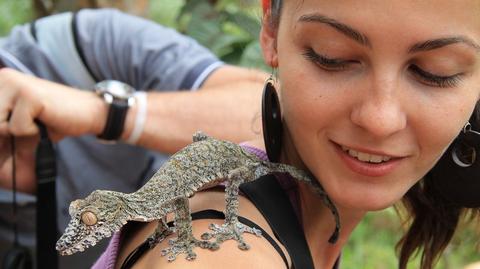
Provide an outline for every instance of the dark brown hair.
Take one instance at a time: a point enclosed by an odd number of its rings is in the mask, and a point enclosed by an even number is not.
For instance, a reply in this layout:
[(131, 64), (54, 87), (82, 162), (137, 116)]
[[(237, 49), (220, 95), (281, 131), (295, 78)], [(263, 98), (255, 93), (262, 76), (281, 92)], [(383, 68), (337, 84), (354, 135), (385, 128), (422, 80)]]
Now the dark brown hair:
[[(397, 250), (399, 253), (399, 269), (406, 269), (408, 261), (417, 253), (421, 253), (421, 269), (432, 269), (434, 265), (452, 238), (460, 220), (469, 211), (474, 215), (479, 215), (479, 209), (469, 210), (453, 205), (444, 199), (436, 190), (434, 184), (434, 180), (427, 175), (424, 179), (415, 184), (404, 196), (402, 203), (407, 212), (410, 226), (397, 245)], [(283, 4), (283, 0), (271, 0), (271, 9), (264, 19), (268, 26), (274, 29), (278, 28), (280, 18)], [(474, 112), (472, 125), (480, 128), (480, 102), (478, 102)]]
[[(471, 217), (478, 217), (480, 209), (467, 209), (453, 204), (444, 198), (435, 187), (436, 181), (429, 173), (422, 180), (411, 188), (404, 197), (402, 201), (409, 214), (409, 220), (411, 223), (409, 228), (397, 245), (400, 254), (399, 265), (399, 269), (405, 269), (410, 258), (422, 249), (423, 251), (421, 257), (421, 269), (428, 269), (432, 268), (452, 238), (461, 218), (467, 216), (469, 212)], [(480, 103), (478, 101), (470, 121), (474, 129), (478, 130), (480, 127)]]

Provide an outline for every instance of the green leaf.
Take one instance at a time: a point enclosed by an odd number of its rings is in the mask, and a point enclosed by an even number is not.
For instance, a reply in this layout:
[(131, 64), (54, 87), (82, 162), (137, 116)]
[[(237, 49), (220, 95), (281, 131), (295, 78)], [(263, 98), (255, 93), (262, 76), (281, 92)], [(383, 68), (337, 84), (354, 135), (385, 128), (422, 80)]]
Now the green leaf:
[(208, 48), (210, 48), (218, 37), (222, 35), (222, 24), (221, 19), (218, 13), (206, 2), (199, 2), (192, 11), (190, 20), (186, 30), (186, 34), (192, 37), (202, 44)]
[(228, 20), (236, 25), (242, 29), (247, 33), (253, 38), (258, 38), (261, 26), (260, 21), (251, 17), (246, 14), (241, 12), (239, 12), (232, 14), (228, 14)]
[(243, 54), (239, 63), (239, 65), (246, 67), (255, 68), (261, 69), (270, 72), (272, 68), (269, 67), (264, 63), (261, 48), (259, 43), (258, 40), (252, 42), (247, 46), (243, 52)]
[(220, 57), (222, 57), (229, 53), (230, 53), (234, 50), (238, 50), (241, 51), (236, 44), (244, 44), (243, 40), (245, 40), (243, 38), (239, 36), (220, 34), (211, 41), (211, 45), (210, 48), (214, 53)]
[(31, 5), (31, 1), (23, 0), (0, 0), (0, 35), (6, 35), (15, 25), (25, 23), (33, 19), (33, 9)]
[(179, 16), (182, 9), (185, 5), (185, 0), (178, 0), (174, 1), (168, 0), (158, 0), (156, 1), (151, 1), (149, 6), (148, 15), (149, 18), (165, 26), (175, 28), (177, 27), (177, 19)]

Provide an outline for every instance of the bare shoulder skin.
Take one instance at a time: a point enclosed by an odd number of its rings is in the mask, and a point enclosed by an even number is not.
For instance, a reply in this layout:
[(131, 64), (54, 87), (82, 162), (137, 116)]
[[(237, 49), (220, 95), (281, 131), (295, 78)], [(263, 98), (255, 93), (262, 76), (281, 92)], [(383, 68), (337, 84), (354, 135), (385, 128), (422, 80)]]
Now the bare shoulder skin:
[[(285, 268), (285, 265), (279, 254), (265, 238), (261, 237), (257, 237), (249, 234), (245, 234), (245, 239), (254, 251), (239, 251), (234, 241), (227, 241), (223, 243), (221, 248), (216, 251), (210, 251), (199, 248), (197, 252), (198, 256), (194, 263), (181, 258), (182, 256), (174, 262), (169, 262), (160, 254), (160, 250), (168, 246), (168, 239), (160, 243), (153, 249), (149, 251), (135, 264), (135, 268), (227, 268), (231, 269), (240, 268), (260, 268), (264, 269), (273, 268)], [(157, 224), (154, 222), (146, 224), (141, 224), (142, 226), (138, 229), (126, 240), (122, 241), (117, 259), (117, 263), (115, 268), (119, 268), (129, 253), (145, 240), (154, 230)], [(206, 209), (224, 210), (224, 192), (220, 190), (216, 191), (210, 191), (200, 192), (190, 199), (190, 204), (192, 212), (194, 212)], [(275, 238), (267, 222), (261, 214), (249, 200), (240, 196), (239, 216), (245, 217), (254, 222), (264, 229), (277, 243), (281, 247), (287, 258), (290, 265), (290, 258), (284, 247)], [(210, 223), (222, 224), (222, 220), (213, 220), (205, 219), (192, 221), (193, 233), (195, 237), (200, 237), (202, 231), (207, 230)]]

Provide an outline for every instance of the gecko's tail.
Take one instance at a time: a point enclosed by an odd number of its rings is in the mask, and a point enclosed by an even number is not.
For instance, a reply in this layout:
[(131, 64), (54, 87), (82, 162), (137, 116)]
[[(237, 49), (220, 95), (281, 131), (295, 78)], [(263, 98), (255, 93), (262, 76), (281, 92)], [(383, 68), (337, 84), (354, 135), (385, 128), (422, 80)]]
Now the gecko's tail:
[(328, 195), (320, 183), (312, 174), (305, 171), (289, 165), (278, 163), (271, 163), (274, 167), (272, 170), (279, 173), (287, 173), (291, 175), (294, 179), (300, 180), (304, 182), (310, 186), (312, 191), (321, 198), (323, 202), (331, 211), (336, 223), (334, 232), (329, 239), (330, 243), (334, 244), (338, 239), (341, 226), (340, 225), (340, 220), (339, 216), (338, 211), (333, 202)]
[(287, 173), (289, 174), (296, 179), (302, 181), (309, 183), (316, 179), (309, 173), (303, 170), (290, 165), (279, 163), (269, 163), (270, 169), (272, 172), (277, 173)]

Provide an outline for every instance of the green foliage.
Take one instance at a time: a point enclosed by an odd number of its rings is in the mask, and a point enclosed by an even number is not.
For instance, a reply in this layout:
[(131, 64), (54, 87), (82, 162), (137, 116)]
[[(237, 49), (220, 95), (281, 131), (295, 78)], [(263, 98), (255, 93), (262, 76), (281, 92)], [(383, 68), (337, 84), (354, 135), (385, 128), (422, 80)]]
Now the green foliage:
[[(392, 207), (382, 211), (368, 213), (363, 221), (357, 226), (343, 251), (342, 268), (375, 269), (383, 269), (398, 268), (398, 259), (395, 250), (395, 245), (400, 239), (404, 231), (401, 226), (401, 221), (396, 212)], [(480, 233), (480, 224), (466, 220), (462, 225), (435, 267), (435, 269), (460, 269), (470, 263), (478, 262), (480, 259), (480, 247), (479, 243)], [(408, 268), (414, 269), (419, 268), (420, 260), (420, 256), (418, 255), (409, 262)]]
[(397, 268), (397, 260), (394, 247), (399, 238), (401, 232), (399, 223), (397, 222), (397, 218), (393, 209), (389, 209), (384, 211), (375, 213), (369, 213), (361, 223), (356, 228), (343, 252), (342, 263), (342, 268), (353, 268), (384, 269)]
[(165, 26), (174, 28), (178, 28), (178, 22), (177, 18), (182, 8), (185, 4), (185, 0), (174, 0), (176, 1), (168, 0), (157, 0), (155, 1), (151, 1), (148, 13), (149, 18)]
[(238, 1), (226, 0), (220, 1), (198, 0), (186, 0), (183, 6), (176, 4), (172, 4), (167, 0), (153, 1), (149, 14), (152, 19), (175, 28), (179, 31), (194, 38), (201, 44), (208, 48), (221, 59), (228, 63), (249, 67), (260, 68), (269, 70), (262, 61), (260, 47), (258, 43), (258, 37), (260, 29), (260, 16), (258, 2), (250, 0)]
[(7, 34), (13, 26), (27, 22), (33, 18), (32, 15), (33, 14), (31, 5), (31, 1), (25, 0), (0, 0), (0, 36), (3, 36)]

